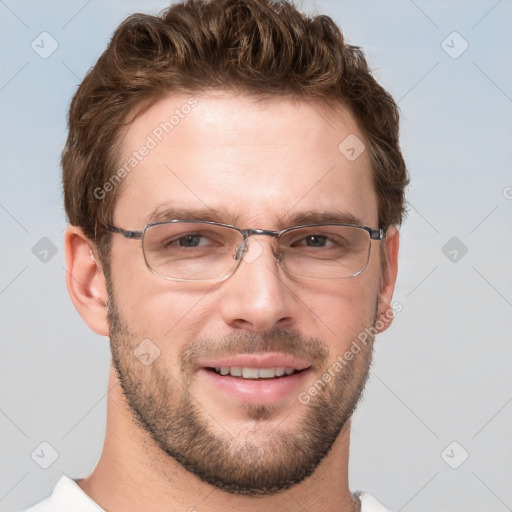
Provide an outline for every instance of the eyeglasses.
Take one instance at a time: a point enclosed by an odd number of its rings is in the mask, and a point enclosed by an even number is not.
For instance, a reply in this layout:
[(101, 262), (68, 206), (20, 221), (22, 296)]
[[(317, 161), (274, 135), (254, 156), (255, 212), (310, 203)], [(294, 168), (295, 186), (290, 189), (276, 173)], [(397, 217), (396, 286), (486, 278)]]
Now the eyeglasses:
[(309, 279), (341, 279), (354, 277), (362, 273), (369, 261), (372, 240), (384, 241), (386, 234), (385, 229), (373, 229), (366, 226), (339, 224), (322, 224), (294, 226), (280, 231), (257, 229), (240, 229), (231, 225), (207, 221), (185, 220), (171, 220), (149, 224), (141, 231), (131, 231), (112, 226), (104, 226), (111, 232), (120, 234), (129, 239), (140, 239), (146, 264), (153, 273), (163, 278), (175, 281), (221, 281), (227, 279), (237, 270), (248, 248), (248, 237), (256, 235), (275, 237), (274, 254), (278, 262), (292, 276)]

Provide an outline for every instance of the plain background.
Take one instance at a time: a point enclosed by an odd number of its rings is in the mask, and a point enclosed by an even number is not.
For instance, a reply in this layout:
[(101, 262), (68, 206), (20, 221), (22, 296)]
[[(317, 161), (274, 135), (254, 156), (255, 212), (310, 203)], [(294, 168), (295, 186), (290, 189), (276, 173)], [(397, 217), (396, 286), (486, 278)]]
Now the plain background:
[[(510, 319), (512, 311), (512, 165), (511, 148), (512, 132), (512, 4), (509, 0), (451, 1), (402, 0), (390, 1), (303, 1), (304, 10), (329, 14), (339, 23), (350, 43), (364, 47), (375, 76), (396, 97), (402, 112), (402, 144), (412, 179), (409, 191), (409, 215), (402, 229), (400, 271), (395, 298), (403, 307), (391, 329), (377, 340), (374, 366), (364, 399), (353, 421), (350, 488), (368, 490), (393, 511), (512, 511), (512, 396)], [(128, 14), (138, 11), (156, 13), (166, 6), (166, 1), (38, 1), (0, 0), (1, 31), (0, 130), (2, 184), (0, 194), (1, 255), (0, 294), (1, 321), (0, 398), (0, 510), (16, 511), (47, 496), (63, 472), (75, 479), (90, 474), (100, 455), (104, 436), (109, 355), (108, 340), (90, 332), (72, 306), (65, 287), (62, 237), (66, 224), (61, 197), (59, 159), (66, 135), (66, 115), (71, 97), (84, 74), (103, 51), (114, 29)], [(51, 458), (52, 450), (40, 442), (48, 442), (59, 456), (47, 470), (37, 465), (37, 452)]]

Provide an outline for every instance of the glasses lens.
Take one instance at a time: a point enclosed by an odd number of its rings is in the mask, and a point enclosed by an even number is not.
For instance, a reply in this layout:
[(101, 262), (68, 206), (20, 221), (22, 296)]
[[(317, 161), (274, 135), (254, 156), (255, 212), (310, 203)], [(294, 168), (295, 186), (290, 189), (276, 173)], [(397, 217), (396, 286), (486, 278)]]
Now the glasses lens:
[(338, 279), (352, 277), (360, 273), (368, 265), (371, 241), (369, 234), (366, 230), (357, 227), (330, 225), (323, 225), (295, 229), (285, 232), (282, 237), (280, 251), (286, 267), (290, 273), (299, 277), (322, 279)]
[(233, 269), (237, 264), (233, 257), (237, 247), (241, 244), (243, 237), (237, 230), (228, 227), (213, 225), (206, 223), (185, 222), (160, 223), (148, 226), (143, 237), (143, 250), (147, 265), (152, 271), (161, 276), (173, 279), (193, 280), (210, 280), (221, 279)]

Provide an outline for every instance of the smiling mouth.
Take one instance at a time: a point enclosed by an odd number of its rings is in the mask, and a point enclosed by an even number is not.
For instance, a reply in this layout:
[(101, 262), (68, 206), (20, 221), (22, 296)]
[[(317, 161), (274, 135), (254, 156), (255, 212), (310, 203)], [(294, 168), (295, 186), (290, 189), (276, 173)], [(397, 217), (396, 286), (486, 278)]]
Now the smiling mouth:
[(244, 379), (260, 380), (261, 379), (275, 379), (284, 378), (306, 370), (310, 367), (299, 370), (287, 367), (264, 367), (260, 368), (250, 367), (232, 366), (230, 367), (225, 366), (221, 367), (211, 367), (205, 368), (208, 370), (222, 376), (226, 376)]

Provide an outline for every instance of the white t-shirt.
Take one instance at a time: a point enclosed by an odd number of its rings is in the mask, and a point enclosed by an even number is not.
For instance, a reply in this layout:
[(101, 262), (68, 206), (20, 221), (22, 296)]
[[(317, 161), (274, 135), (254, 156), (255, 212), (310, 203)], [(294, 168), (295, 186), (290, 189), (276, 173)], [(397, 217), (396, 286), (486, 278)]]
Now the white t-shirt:
[[(76, 482), (66, 476), (62, 476), (56, 485), (51, 496), (32, 507), (25, 510), (24, 512), (104, 512), (104, 510), (98, 505), (78, 486)], [(362, 503), (361, 512), (390, 512), (385, 507), (369, 494), (362, 492), (358, 494)]]

